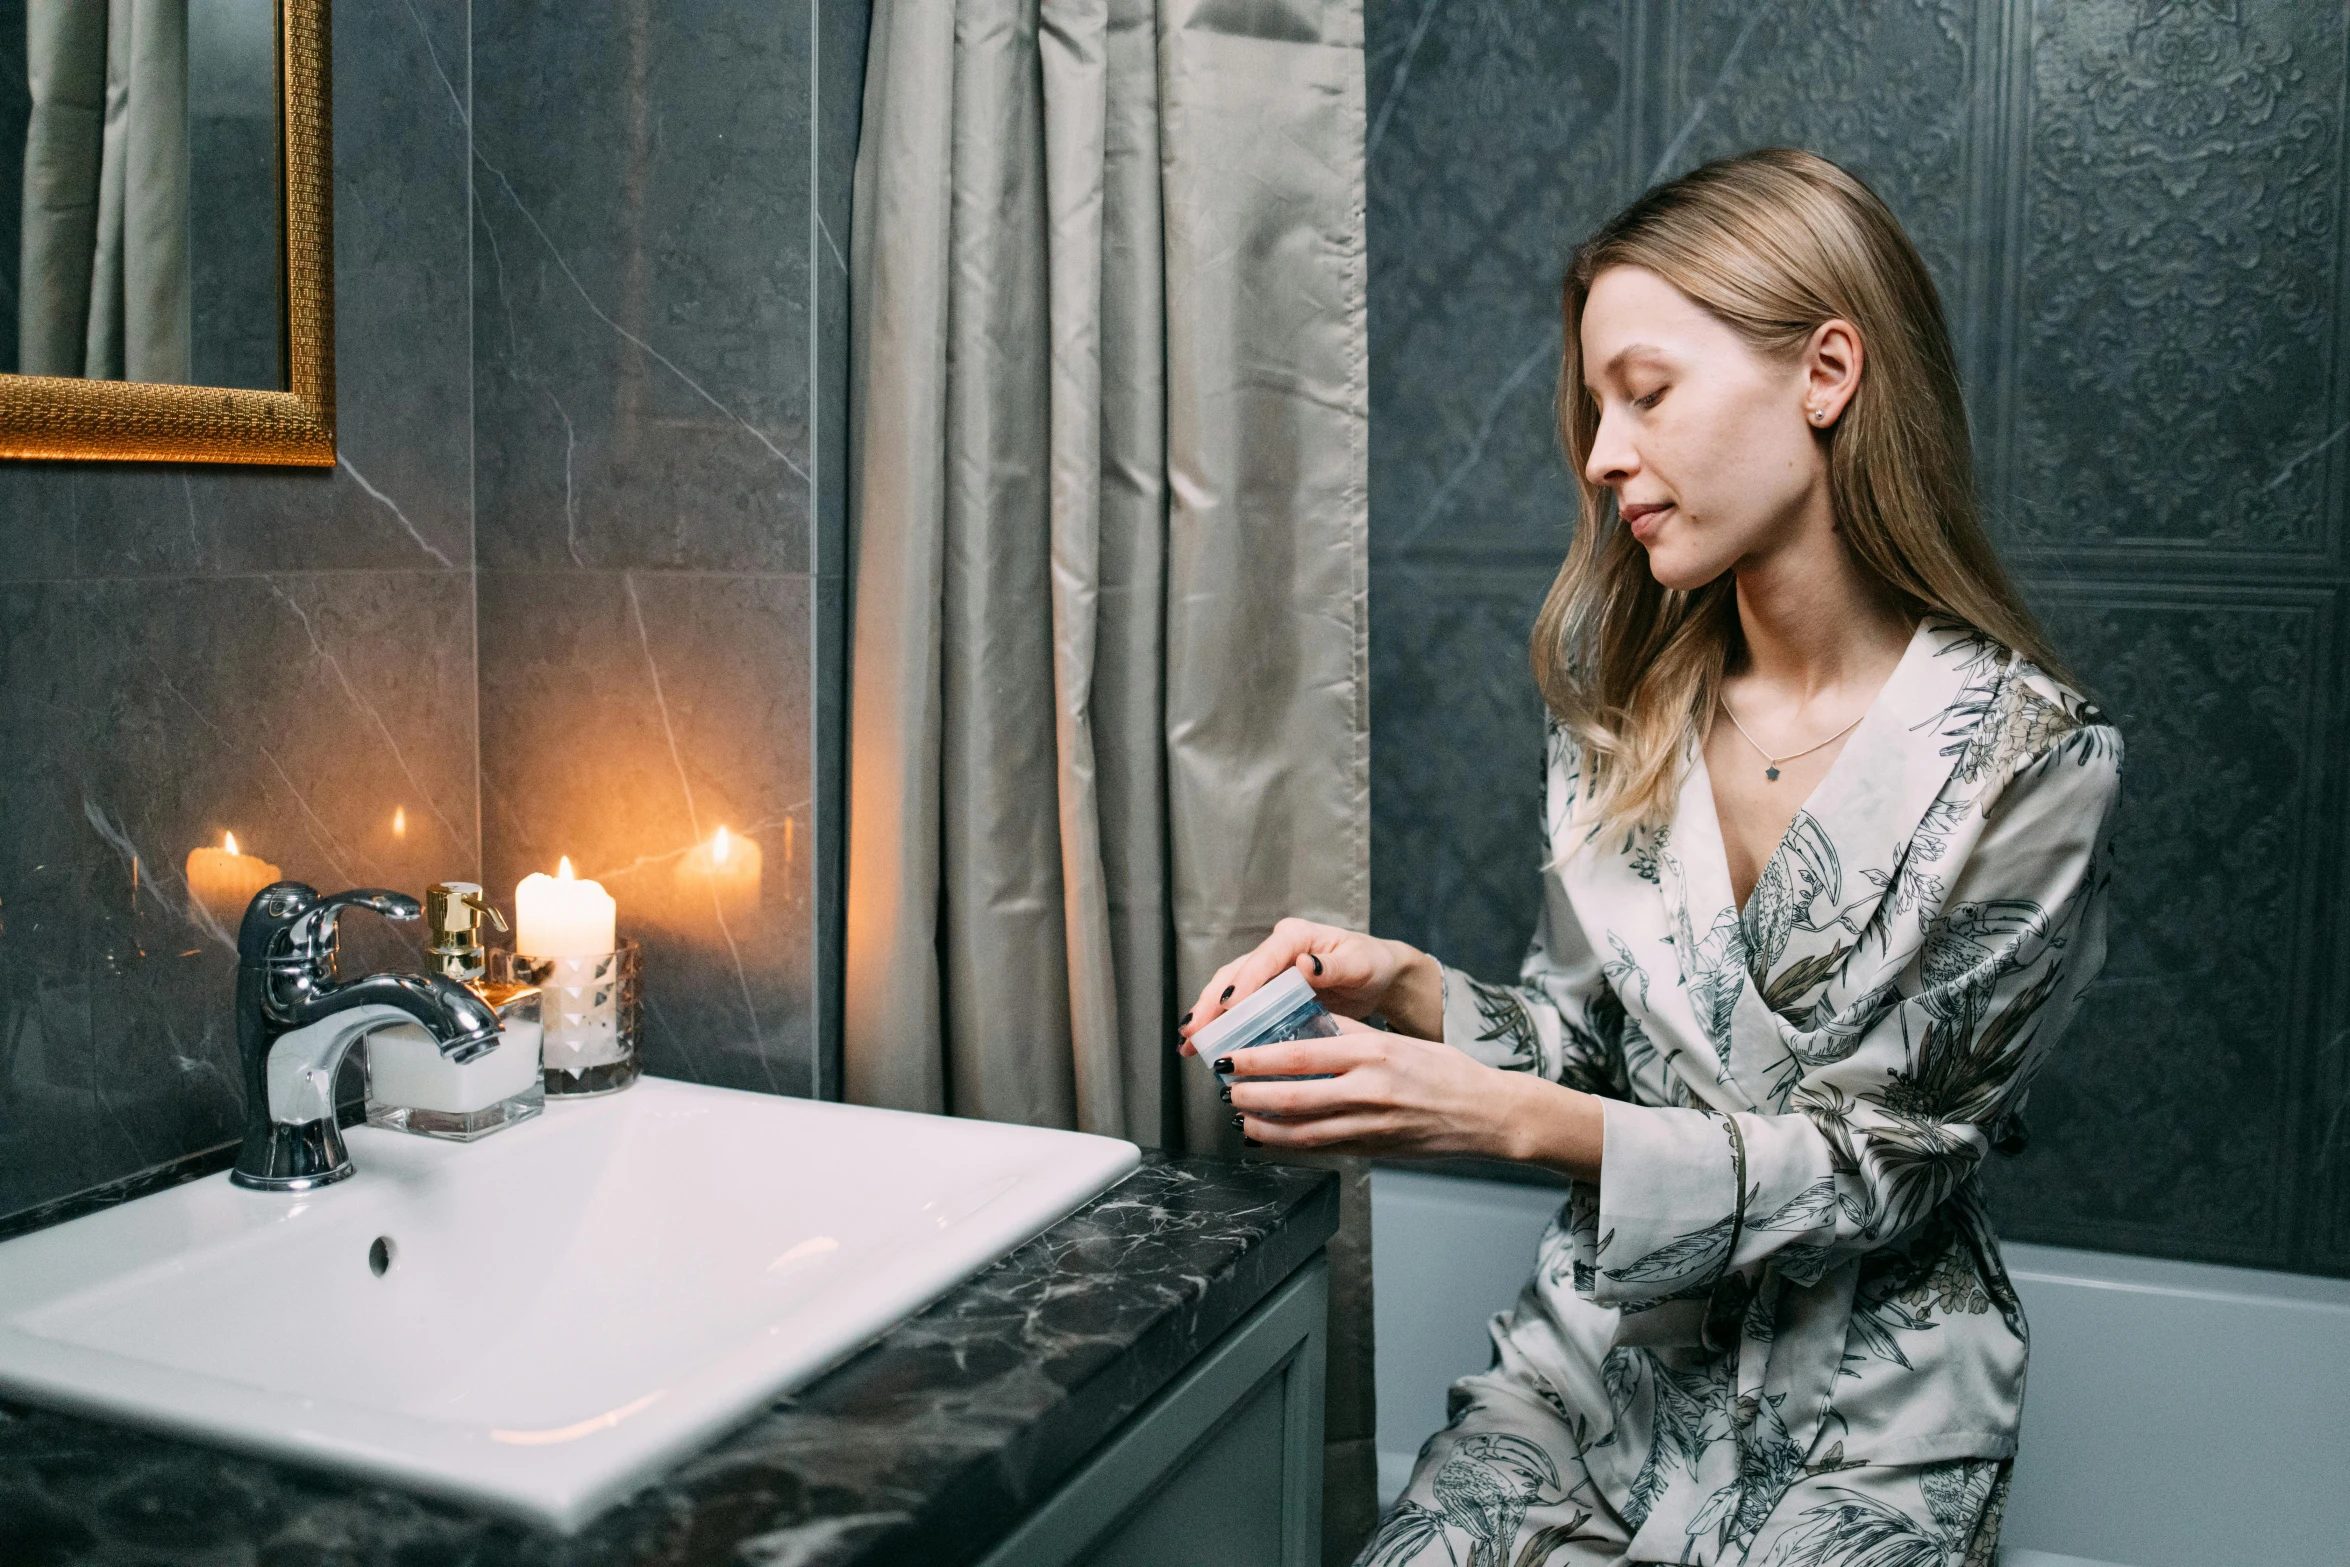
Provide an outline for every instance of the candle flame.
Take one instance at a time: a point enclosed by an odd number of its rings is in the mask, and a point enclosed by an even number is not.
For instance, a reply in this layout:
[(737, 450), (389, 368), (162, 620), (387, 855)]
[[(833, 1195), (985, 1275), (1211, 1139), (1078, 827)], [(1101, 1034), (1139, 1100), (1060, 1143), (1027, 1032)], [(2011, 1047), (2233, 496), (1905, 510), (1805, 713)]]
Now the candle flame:
[(404, 807), (396, 807), (392, 823), (392, 831), (395, 837), (404, 837), (407, 826)]
[(231, 856), (236, 856), (240, 854), (239, 848), (232, 832), (224, 832), (224, 851)]
[(576, 874), (571, 861), (566, 855), (559, 858), (559, 866), (556, 879), (564, 881), (571, 881), (576, 879)]
[(728, 829), (722, 825), (717, 829), (712, 848), (712, 859), (714, 864), (723, 864), (728, 859), (731, 847)]

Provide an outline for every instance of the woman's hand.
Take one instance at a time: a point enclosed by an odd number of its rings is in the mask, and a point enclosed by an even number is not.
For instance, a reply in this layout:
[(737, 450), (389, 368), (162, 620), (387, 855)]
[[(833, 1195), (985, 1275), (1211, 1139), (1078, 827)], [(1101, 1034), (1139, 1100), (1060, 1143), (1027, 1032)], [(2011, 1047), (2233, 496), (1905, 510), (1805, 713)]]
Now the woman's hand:
[[(1276, 1043), (1236, 1050), (1216, 1068), (1233, 1076), (1228, 1093), (1245, 1136), (1267, 1147), (1406, 1157), (1461, 1155), (1539, 1163), (1581, 1180), (1599, 1180), (1605, 1121), (1599, 1100), (1528, 1073), (1491, 1068), (1450, 1046), (1343, 1022), (1339, 1037)], [(1263, 1082), (1260, 1078), (1334, 1074), (1311, 1081)]]
[(1194, 1054), (1191, 1037), (1233, 1003), (1292, 967), (1303, 973), (1325, 1007), (1340, 1016), (1358, 1018), (1377, 1013), (1403, 1031), (1429, 1039), (1442, 1036), (1443, 989), (1441, 969), (1433, 959), (1406, 944), (1294, 918), (1284, 918), (1257, 948), (1217, 970), (1179, 1024), (1181, 1055)]

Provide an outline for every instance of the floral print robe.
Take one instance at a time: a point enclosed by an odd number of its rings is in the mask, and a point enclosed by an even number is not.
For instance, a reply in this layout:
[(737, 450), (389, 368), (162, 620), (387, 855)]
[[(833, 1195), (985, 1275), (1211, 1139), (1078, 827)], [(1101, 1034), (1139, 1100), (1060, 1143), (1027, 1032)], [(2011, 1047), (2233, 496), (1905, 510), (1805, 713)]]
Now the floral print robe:
[[(1987, 1151), (2019, 1147), (2028, 1086), (2104, 958), (2108, 828), (2119, 787), (2121, 740), (2079, 696), (1974, 631), (1928, 620), (1737, 909), (1709, 777), (1695, 752), (1669, 825), (1603, 835), (1576, 825), (1578, 759), (1554, 725), (1547, 764), (1545, 906), (1518, 985), (1502, 987), (1447, 970), (1445, 1039), (1494, 1066), (1527, 1070), (1604, 1097), (1603, 1179), (1574, 1186), (1519, 1304), (1495, 1320), (1496, 1370), (1456, 1388), (1454, 1425), (1436, 1436), (1365, 1561), (1787, 1563), (1984, 1561), (2025, 1392), (2026, 1326), (1984, 1211), (1977, 1171)], [(1571, 1540), (1611, 1543), (1578, 1556)]]

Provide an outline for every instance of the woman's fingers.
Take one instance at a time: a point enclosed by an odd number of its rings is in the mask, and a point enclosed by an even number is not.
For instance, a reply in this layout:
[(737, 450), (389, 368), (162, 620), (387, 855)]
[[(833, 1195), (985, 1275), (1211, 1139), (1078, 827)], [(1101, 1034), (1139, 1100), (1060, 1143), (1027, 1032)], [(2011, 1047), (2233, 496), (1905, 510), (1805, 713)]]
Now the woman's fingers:
[(1294, 1121), (1269, 1120), (1253, 1115), (1244, 1116), (1241, 1127), (1243, 1137), (1260, 1146), (1293, 1149), (1338, 1149), (1360, 1142), (1376, 1149), (1392, 1132), (1393, 1116), (1383, 1112), (1358, 1112)]
[(1301, 1082), (1245, 1082), (1236, 1078), (1231, 1087), (1229, 1100), (1235, 1113), (1289, 1119), (1318, 1118), (1352, 1111), (1393, 1109), (1374, 1083), (1362, 1080), (1370, 1074), (1358, 1072), (1335, 1078)]
[(1241, 995), (1236, 976), (1242, 960), (1235, 960), (1217, 969), (1187, 1012), (1177, 1019), (1177, 1030), (1182, 1039), (1179, 1052), (1186, 1055), (1195, 1054), (1191, 1041), (1195, 1035)]
[(1215, 1017), (1287, 969), (1307, 965), (1311, 984), (1312, 948), (1318, 943), (1327, 944), (1350, 933), (1296, 919), (1283, 919), (1259, 946), (1216, 970), (1177, 1027), (1187, 1042)]
[(1335, 1037), (1276, 1042), (1232, 1051), (1228, 1070), (1237, 1082), (1252, 1077), (1287, 1077), (1342, 1073), (1355, 1068), (1385, 1062), (1392, 1035), (1359, 1024)]
[(1289, 963), (1301, 972), (1325, 1004), (1340, 1012), (1357, 1014), (1374, 1009), (1393, 978), (1395, 963), (1391, 945), (1362, 933), (1300, 921), (1282, 922), (1299, 941)]
[[(1228, 1078), (1225, 1094), (1238, 1127), (1254, 1144), (1282, 1148), (1318, 1148), (1418, 1156), (1457, 1154), (1516, 1157), (1531, 1101), (1564, 1099), (1581, 1117), (1595, 1102), (1522, 1073), (1505, 1073), (1441, 1042), (1342, 1024), (1337, 1037), (1286, 1041), (1232, 1051), (1214, 1063)], [(1596, 1171), (1600, 1129), (1596, 1124), (1575, 1134), (1591, 1147), (1563, 1169)], [(1555, 1105), (1535, 1110), (1538, 1117), (1556, 1114)]]

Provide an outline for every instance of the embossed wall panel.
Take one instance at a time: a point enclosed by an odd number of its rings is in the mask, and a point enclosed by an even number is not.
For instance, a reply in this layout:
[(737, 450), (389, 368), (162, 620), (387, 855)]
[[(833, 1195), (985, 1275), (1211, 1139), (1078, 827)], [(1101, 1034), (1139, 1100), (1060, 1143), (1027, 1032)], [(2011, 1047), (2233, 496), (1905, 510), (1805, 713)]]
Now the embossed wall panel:
[(1552, 409), (1559, 349), (1556, 288), (1563, 255), (1624, 196), (1629, 138), (1622, 99), (1629, 58), (1629, 8), (1615, 4), (1528, 5), (1512, 0), (1419, 0), (1368, 7), (1370, 311), (1372, 337), (1373, 926), (1487, 973), (1513, 972), (1532, 928), (1541, 708), (1526, 668), (1524, 637), (1570, 535), (1575, 493), (1558, 452)]
[(2350, 389), (2339, 347), (2350, 294), (2341, 233), (2350, 7), (2261, 0), (1825, 0), (1795, 6), (1680, 0), (1523, 5), (1372, 0), (1374, 889), (1379, 928), (1493, 975), (1510, 971), (1535, 908), (1527, 805), (1509, 781), (1534, 756), (1540, 711), (1523, 668), (1523, 630), (1566, 541), (1572, 499), (1547, 416), (1557, 276), (1572, 245), (1649, 178), (1757, 144), (1808, 145), (1868, 178), (1911, 229), (1939, 283), (1965, 369), (1987, 515), (2094, 694), (2120, 716), (2130, 749), (2112, 963), (2034, 1098), (2034, 1149), (1994, 1175), (2005, 1230), (2016, 1237), (2350, 1274), (2350, 910), (2350, 772), (2342, 498), (2350, 473)]
[(1498, 552), (1555, 563), (1567, 539), (1574, 499), (1559, 458), (1551, 410), (1558, 363), (1557, 287), (1563, 255), (1621, 199), (1623, 154), (1617, 112), (1625, 63), (1622, 18), (1616, 5), (1527, 5), (1515, 0), (1373, 5), (1368, 16), (1370, 316), (1380, 349), (1372, 356), (1372, 400), (1381, 413), (1372, 449), (1374, 561), (1410, 556), (1485, 559)]
[(2273, 1262), (2289, 1253), (2297, 1170), (2302, 1040), (2322, 977), (2316, 940), (2322, 869), (2308, 849), (2325, 831), (2320, 815), (2329, 746), (2338, 743), (2326, 710), (2335, 595), (2324, 591), (2097, 586), (2043, 591), (2038, 605), (2061, 648), (2091, 675), (2127, 746), (2124, 801), (2115, 836), (2115, 885), (2107, 966), (2033, 1093), (2031, 1149), (1991, 1168), (1995, 1208), (2007, 1233), (2032, 1239), (2232, 1261)]
[(1372, 650), (1375, 738), (1373, 928), (1388, 935), (1412, 929), (1414, 942), (1479, 975), (1513, 975), (1533, 930), (1538, 862), (1542, 708), (1528, 671), (1525, 640), (1548, 580), (1547, 573), (1428, 567), (1389, 569), (1374, 580), (1373, 614), (1380, 631)]
[(1716, 157), (1771, 144), (1802, 147), (1831, 158), (1869, 182), (1903, 221), (1954, 315), (1985, 286), (1982, 251), (1969, 242), (1991, 177), (1981, 132), (1987, 114), (2001, 0), (1809, 0), (1800, 6), (1678, 2), (1667, 9), (1659, 122), (1672, 138), (1642, 158), (1650, 173), (1667, 178)]
[(2065, 0), (2038, 6), (2032, 26), (2027, 171), (2022, 207), (2010, 451), (2003, 510), (2013, 542), (2060, 553), (2146, 545), (2188, 555), (2339, 556), (2344, 410), (2339, 360), (2346, 8), (2278, 0)]

